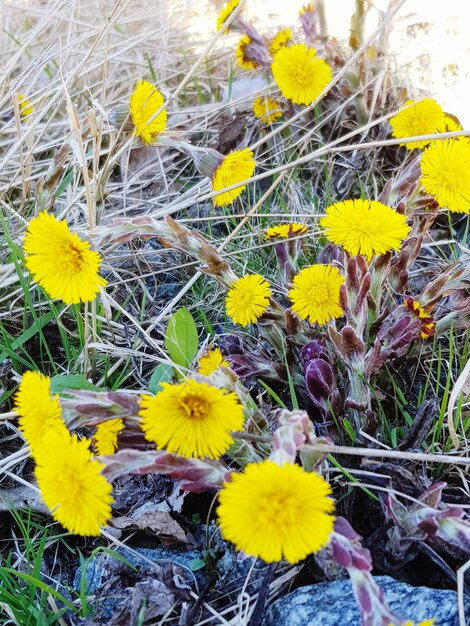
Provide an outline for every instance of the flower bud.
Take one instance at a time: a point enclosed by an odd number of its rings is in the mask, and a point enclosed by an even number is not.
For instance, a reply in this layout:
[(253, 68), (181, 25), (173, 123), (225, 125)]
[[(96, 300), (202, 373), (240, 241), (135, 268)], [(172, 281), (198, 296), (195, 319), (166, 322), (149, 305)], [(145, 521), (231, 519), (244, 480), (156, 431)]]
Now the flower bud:
[(337, 385), (336, 377), (332, 367), (327, 361), (322, 358), (315, 358), (308, 361), (305, 366), (304, 373), (305, 385), (308, 397), (319, 412), (324, 422), (331, 416), (331, 412), (338, 415), (343, 405)]

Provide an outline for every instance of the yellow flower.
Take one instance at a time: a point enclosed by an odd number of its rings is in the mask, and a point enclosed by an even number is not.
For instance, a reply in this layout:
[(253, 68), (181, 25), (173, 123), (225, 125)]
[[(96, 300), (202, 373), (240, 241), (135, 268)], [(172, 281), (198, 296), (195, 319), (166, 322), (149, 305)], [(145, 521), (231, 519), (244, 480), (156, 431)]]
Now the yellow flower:
[(189, 379), (179, 384), (161, 383), (162, 390), (155, 396), (142, 396), (140, 415), (142, 428), (147, 439), (155, 443), (158, 448), (189, 458), (193, 457), (218, 459), (227, 451), (233, 442), (232, 431), (242, 430), (244, 420), (243, 408), (235, 394), (209, 385)]
[[(438, 103), (431, 99), (424, 99), (416, 103), (411, 100), (406, 103), (406, 107), (395, 116), (390, 119), (390, 123), (393, 129), (392, 136), (398, 139), (431, 134), (438, 132), (444, 123), (444, 114), (442, 109)], [(431, 140), (420, 141), (400, 144), (405, 146), (409, 150), (417, 148), (424, 148)]]
[[(240, 0), (230, 0), (222, 9), (219, 14), (217, 18), (217, 31), (219, 31), (223, 26), (240, 2)], [(226, 27), (225, 32), (229, 29)]]
[(36, 282), (38, 282), (51, 298), (58, 298), (69, 304), (91, 301), (95, 299), (102, 286), (106, 285), (106, 281), (98, 275), (101, 259), (99, 254), (91, 250), (88, 242), (82, 240), (75, 234), (71, 233), (65, 221), (59, 221), (54, 216), (44, 211), (29, 222), (24, 241), (25, 263)]
[(339, 304), (339, 293), (340, 287), (344, 282), (344, 278), (337, 268), (333, 266), (318, 264), (303, 269), (293, 278), (293, 287), (289, 292), (289, 296), (293, 304), (291, 308), (300, 318), (307, 319), (312, 323), (324, 324), (335, 318), (341, 317), (344, 313)]
[(205, 355), (200, 358), (198, 372), (204, 376), (208, 376), (214, 371), (220, 367), (220, 366), (229, 367), (229, 364), (227, 360), (225, 360), (219, 348), (214, 348), (216, 349), (209, 350)]
[(280, 224), (269, 228), (265, 230), (265, 239), (282, 238), (288, 238), (291, 236), (296, 236), (304, 234), (308, 231), (308, 227), (304, 224), (300, 223), (292, 223), (288, 224)]
[(98, 455), (108, 455), (113, 454), (116, 450), (118, 442), (118, 436), (124, 427), (124, 423), (122, 419), (116, 418), (100, 423), (97, 427), (94, 437), (96, 451)]
[(286, 28), (275, 35), (271, 42), (269, 49), (270, 54), (274, 56), (277, 52), (289, 42), (292, 38), (292, 34), (289, 28)]
[(265, 312), (269, 305), (269, 299), (271, 295), (271, 290), (267, 281), (261, 275), (256, 274), (252, 275), (247, 275), (234, 282), (228, 292), (226, 299), (226, 307), (227, 313), (234, 323), (245, 326), (251, 323), (255, 323)]
[(279, 100), (268, 97), (258, 97), (253, 104), (253, 114), (265, 124), (270, 124), (280, 117), (282, 117), (282, 112)]
[(410, 297), (406, 297), (403, 304), (406, 308), (417, 316), (421, 321), (421, 328), (420, 335), (423, 340), (435, 334), (435, 323), (429, 312), (417, 301)]
[(45, 434), (54, 429), (67, 429), (61, 417), (61, 408), (58, 395), (52, 397), (50, 391), (50, 379), (39, 372), (28, 371), (24, 374), (15, 398), (15, 410), (19, 416), (19, 427), (32, 450), (33, 456), (40, 445)]
[(433, 196), (441, 207), (445, 207), (452, 211), (463, 213), (468, 213), (470, 209), (470, 142), (451, 138), (435, 141), (425, 150), (420, 163), (422, 176), (421, 182), (426, 192)]
[(442, 127), (439, 128), (439, 132), (455, 132), (463, 130), (462, 126), (449, 115), (445, 114), (443, 123)]
[(314, 11), (314, 7), (313, 3), (309, 3), (306, 5), (302, 6), (300, 10), (299, 11), (299, 16), (305, 13), (312, 12)]
[(334, 518), (331, 514), (334, 510), (334, 502), (328, 497), (332, 492), (330, 485), (318, 474), (305, 472), (300, 466), (287, 463), (280, 466), (270, 460), (259, 463), (254, 463), (246, 466), (244, 473), (231, 475), (231, 482), (225, 483), (219, 494), (219, 506), (217, 510), (221, 532), (225, 539), (234, 543), (237, 549), (251, 556), (260, 558), (266, 562), (276, 562), (284, 559), (291, 563), (296, 563), (327, 545), (333, 528)]
[[(218, 166), (215, 171), (212, 180), (212, 185), (213, 191), (218, 191), (239, 182), (252, 177), (255, 167), (255, 163), (253, 153), (247, 148), (237, 151), (235, 151), (224, 157), (222, 162)], [(232, 203), (234, 199), (238, 197), (247, 185), (240, 185), (240, 186), (225, 192), (216, 195), (213, 200), (215, 206), (224, 206)]]
[(289, 47), (284, 47), (275, 55), (272, 65), (272, 71), (274, 79), (284, 97), (290, 100), (295, 104), (309, 104), (315, 100), (332, 79), (332, 70), (325, 61), (317, 57), (315, 48), (308, 48), (303, 44), (297, 44)]
[(236, 49), (235, 53), (238, 64), (243, 68), (249, 70), (253, 70), (257, 68), (258, 64), (249, 56), (249, 52), (247, 48), (251, 42), (251, 38), (245, 34), (240, 40)]
[(95, 536), (100, 534), (100, 529), (111, 516), (111, 505), (113, 501), (111, 494), (112, 488), (101, 472), (104, 466), (93, 458), (89, 448), (90, 443), (87, 439), (79, 440), (76, 435), (70, 436), (69, 432), (51, 431), (43, 439), (36, 458), (37, 463), (35, 474), (45, 504), (49, 508), (54, 519), (62, 524), (70, 532), (85, 536)]
[(329, 241), (341, 246), (352, 255), (365, 255), (370, 260), (374, 254), (383, 254), (392, 250), (399, 250), (404, 239), (409, 235), (410, 229), (406, 222), (406, 216), (398, 213), (393, 209), (377, 201), (372, 201), (361, 199), (347, 200), (332, 205), (326, 209), (326, 216), (320, 220), (320, 224), (325, 228), (325, 235)]
[(133, 134), (140, 137), (145, 144), (151, 143), (155, 136), (165, 130), (167, 119), (167, 114), (166, 110), (161, 111), (155, 118), (155, 114), (165, 102), (162, 93), (153, 85), (147, 81), (140, 80), (130, 98), (130, 111), (132, 122), (135, 128)]
[(22, 118), (26, 118), (28, 116), (32, 114), (34, 109), (29, 100), (24, 93), (18, 93), (17, 95), (19, 107), (20, 115)]

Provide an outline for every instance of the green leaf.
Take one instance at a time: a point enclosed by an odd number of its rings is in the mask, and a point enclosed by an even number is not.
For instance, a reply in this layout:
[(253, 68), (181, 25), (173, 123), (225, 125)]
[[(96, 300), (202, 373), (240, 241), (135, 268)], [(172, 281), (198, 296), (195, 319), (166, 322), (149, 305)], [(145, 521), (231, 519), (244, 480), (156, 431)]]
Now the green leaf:
[(179, 309), (172, 314), (169, 320), (165, 336), (165, 346), (175, 364), (184, 367), (189, 367), (191, 363), (196, 355), (198, 348), (198, 337), (197, 328), (193, 318), (188, 309), (183, 307)]
[(344, 428), (346, 432), (349, 436), (353, 444), (354, 444), (355, 440), (356, 440), (356, 434), (354, 429), (350, 422), (349, 422), (347, 418), (344, 418), (342, 422)]
[(170, 382), (174, 375), (174, 371), (172, 367), (165, 363), (161, 363), (157, 365), (151, 377), (148, 386), (149, 391), (154, 394), (158, 393), (161, 389), (160, 383), (165, 382)]
[(68, 389), (77, 390), (91, 390), (98, 391), (101, 389), (87, 380), (86, 377), (80, 374), (64, 374), (51, 377), (51, 393), (62, 395), (64, 391)]
[(188, 566), (190, 570), (194, 572), (199, 570), (205, 567), (207, 563), (202, 559), (198, 559), (196, 558), (189, 561)]

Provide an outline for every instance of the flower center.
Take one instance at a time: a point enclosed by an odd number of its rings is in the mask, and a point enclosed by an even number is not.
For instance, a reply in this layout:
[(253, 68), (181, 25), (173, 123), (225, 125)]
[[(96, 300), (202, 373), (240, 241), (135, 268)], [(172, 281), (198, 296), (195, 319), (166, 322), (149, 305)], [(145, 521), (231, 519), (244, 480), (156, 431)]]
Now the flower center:
[(82, 482), (76, 472), (71, 468), (64, 467), (62, 471), (61, 478), (61, 482), (64, 487), (63, 499), (67, 502), (78, 502), (81, 498), (83, 490)]
[(266, 504), (260, 503), (260, 516), (264, 521), (267, 526), (275, 524), (276, 528), (296, 527), (298, 520), (298, 516), (300, 512), (299, 504), (293, 498), (291, 493), (281, 491), (271, 493), (267, 495), (265, 500)]
[(245, 289), (238, 294), (237, 298), (239, 307), (242, 308), (252, 304), (253, 300), (253, 294), (251, 290), (247, 289)]
[(313, 302), (318, 303), (323, 303), (327, 301), (329, 293), (328, 288), (326, 284), (321, 283), (312, 286), (309, 291), (309, 297)]
[(303, 86), (310, 82), (310, 73), (307, 68), (303, 65), (298, 65), (294, 72), (293, 77), (295, 82), (300, 85)]
[(63, 245), (62, 250), (58, 251), (58, 255), (61, 260), (61, 265), (70, 273), (76, 274), (80, 272), (84, 264), (82, 253), (74, 244), (73, 242), (68, 242)]
[(456, 188), (458, 182), (457, 177), (457, 172), (453, 169), (443, 168), (439, 174), (441, 186), (450, 189)]
[(180, 402), (180, 406), (188, 418), (196, 420), (203, 419), (207, 417), (209, 410), (209, 403), (205, 399), (195, 396), (189, 396)]

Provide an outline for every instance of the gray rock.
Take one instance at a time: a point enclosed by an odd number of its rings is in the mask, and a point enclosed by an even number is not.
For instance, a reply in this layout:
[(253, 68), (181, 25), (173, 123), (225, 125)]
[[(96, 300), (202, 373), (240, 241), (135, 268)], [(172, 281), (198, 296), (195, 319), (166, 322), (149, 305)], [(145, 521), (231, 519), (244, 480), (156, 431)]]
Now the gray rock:
[[(101, 624), (122, 623), (116, 618), (126, 610), (131, 603), (144, 598), (151, 602), (155, 598), (159, 598), (160, 608), (165, 609), (165, 602), (179, 603), (191, 588), (197, 592), (205, 583), (204, 569), (199, 569), (203, 554), (197, 551), (180, 552), (160, 547), (156, 548), (135, 548), (131, 551), (121, 548), (113, 551), (116, 556), (109, 553), (100, 553), (88, 560), (85, 571), (79, 568), (75, 574), (74, 587), (78, 593), (84, 584), (85, 593), (95, 597), (93, 604), (94, 619)], [(133, 565), (131, 569), (121, 558)]]
[[(350, 579), (305, 586), (279, 599), (268, 609), (262, 626), (361, 626), (361, 620), (350, 581)], [(411, 586), (386, 576), (380, 576), (375, 579), (383, 589), (389, 606), (404, 622), (411, 619), (417, 624), (421, 621), (435, 617), (436, 626), (459, 626), (457, 596), (454, 591)], [(470, 608), (467, 604), (467, 623), (470, 623)]]

